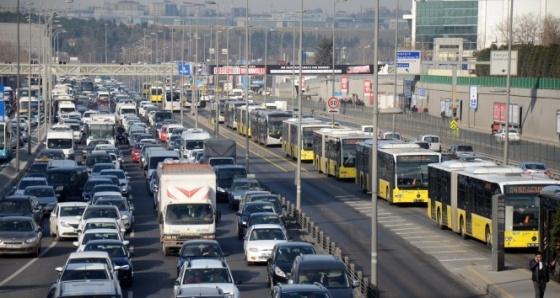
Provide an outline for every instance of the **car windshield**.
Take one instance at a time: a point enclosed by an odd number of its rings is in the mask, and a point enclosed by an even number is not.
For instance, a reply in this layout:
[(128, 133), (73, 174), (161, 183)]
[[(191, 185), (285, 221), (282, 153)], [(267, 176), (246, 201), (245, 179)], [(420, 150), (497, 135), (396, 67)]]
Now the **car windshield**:
[(64, 183), (68, 183), (70, 178), (70, 173), (66, 173), (62, 172), (63, 173), (48, 173), (47, 178), (48, 183), (55, 184)]
[(46, 163), (37, 163), (31, 165), (28, 172), (31, 173), (42, 173), (46, 172), (48, 164)]
[(104, 280), (109, 279), (109, 275), (108, 277), (106, 270), (65, 270), (60, 278), (60, 281), (64, 281), (85, 280)]
[(461, 151), (472, 152), (473, 150), (471, 146), (458, 146), (457, 149), (457, 151)]
[(102, 244), (104, 243), (99, 244), (95, 243), (97, 244), (89, 244), (85, 247), (84, 251), (104, 251), (108, 253), (110, 257), (123, 257), (127, 256), (125, 248), (121, 245), (115, 244)]
[(118, 230), (120, 229), (116, 223), (114, 222), (87, 222), (83, 229), (85, 231), (93, 229), (114, 229)]
[(529, 170), (547, 170), (547, 167), (543, 164), (525, 164), (525, 168)]
[(119, 200), (98, 200), (96, 204), (97, 205), (109, 205), (116, 206), (119, 210), (120, 211), (127, 211), (128, 209), (126, 203), (125, 204), (124, 200), (121, 199)]
[(67, 207), (61, 207), (60, 214), (61, 218), (63, 216), (78, 216), (82, 215), (86, 207), (84, 206), (69, 206)]
[(100, 172), (105, 169), (113, 169), (114, 167), (114, 165), (112, 164), (110, 165), (94, 165), (94, 166), (92, 170), (93, 173), (96, 173)]
[(349, 288), (350, 284), (346, 273), (342, 270), (318, 270), (302, 270), (298, 276), (299, 282), (297, 283), (310, 283), (312, 284), (316, 282), (320, 283), (324, 286), (329, 289), (340, 288)]
[(31, 212), (30, 203), (25, 200), (1, 200), (0, 203), (0, 212), (3, 213), (10, 213)]
[(201, 269), (189, 269), (185, 270), (182, 282), (185, 284), (212, 283), (232, 283), (232, 281), (228, 271), (226, 268), (205, 268)]
[(276, 212), (272, 204), (246, 204), (248, 205), (244, 208), (243, 215), (249, 215), (253, 213), (260, 212), (271, 212), (275, 213)]
[(280, 203), (277, 197), (273, 196), (257, 196), (251, 198), (251, 202), (263, 201), (272, 203), (277, 211), (281, 209), (281, 207)]
[(82, 219), (101, 218), (110, 218), (119, 219), (119, 218), (117, 210), (111, 209), (96, 209), (92, 210), (87, 210), (84, 215)]
[(181, 252), (181, 257), (210, 257), (223, 256), (223, 255), (219, 246), (217, 243), (207, 243), (201, 244), (194, 243), (196, 244), (186, 244), (183, 248)]
[(302, 254), (314, 254), (316, 253), (314, 249), (310, 246), (306, 246), (298, 247), (300, 246), (292, 247), (288, 247), (290, 246), (286, 247), (281, 247), (276, 253), (276, 261), (278, 262), (282, 262), (293, 263), (294, 259), (298, 256)]
[(86, 160), (86, 165), (90, 167), (91, 167), (97, 163), (112, 163), (112, 160), (110, 156), (109, 155), (105, 155), (91, 156), (90, 154)]
[(45, 158), (50, 159), (64, 159), (64, 153), (62, 152), (42, 152), (35, 158), (37, 159), (41, 159)]
[(251, 226), (259, 224), (276, 224), (280, 225), (282, 224), (277, 214), (273, 214), (275, 215), (257, 215), (251, 216), (247, 225), (247, 226)]
[(48, 148), (53, 148), (68, 149), (73, 147), (73, 139), (49, 139), (48, 142)]
[(101, 233), (85, 233), (82, 239), (82, 244), (87, 244), (89, 241), (94, 240), (119, 240), (119, 235), (115, 232), (105, 232)]
[(196, 204), (190, 205), (184, 204), (178, 205), (168, 205), (166, 215), (166, 223), (171, 225), (175, 225), (185, 223), (202, 224), (206, 224), (214, 222), (213, 211), (211, 205), (207, 204)]
[(119, 171), (108, 171), (100, 173), (100, 175), (113, 175), (119, 178), (120, 179), (125, 179), (126, 177), (124, 173), (125, 172)]
[(28, 188), (24, 191), (24, 195), (28, 195), (38, 197), (53, 197), (56, 195), (51, 187), (45, 187), (43, 188)]
[(24, 179), (22, 180), (21, 180), (18, 186), (18, 189), (25, 189), (30, 186), (39, 185), (47, 185), (46, 181), (44, 180), (30, 180)]
[(105, 180), (105, 178), (102, 179), (104, 179), (103, 181), (99, 180), (93, 181), (88, 181), (84, 188), (84, 191), (92, 191), (95, 186), (101, 184), (111, 184), (111, 181)]
[(231, 187), (233, 191), (252, 190), (258, 190), (261, 188), (260, 187), (259, 183), (255, 181), (251, 181), (241, 182), (234, 181)]
[(281, 229), (275, 228), (265, 228), (261, 229), (254, 229), (251, 233), (251, 234), (249, 238), (250, 241), (273, 240), (286, 240), (286, 238), (284, 233)]
[(5, 221), (0, 221), (0, 231), (7, 232), (29, 232), (33, 231), (33, 227), (32, 223), (28, 220), (7, 220)]

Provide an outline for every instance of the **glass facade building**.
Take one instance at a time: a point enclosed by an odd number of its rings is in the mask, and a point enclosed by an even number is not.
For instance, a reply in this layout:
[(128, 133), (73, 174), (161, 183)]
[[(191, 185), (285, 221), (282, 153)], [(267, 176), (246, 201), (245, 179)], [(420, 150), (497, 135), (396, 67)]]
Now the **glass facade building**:
[(434, 1), (416, 2), (416, 43), (418, 47), (421, 43), (421, 48), (432, 49), (434, 38), (463, 38), (463, 46), (465, 50), (473, 50), (477, 48), (478, 11), (478, 0), (465, 0), (463, 1)]

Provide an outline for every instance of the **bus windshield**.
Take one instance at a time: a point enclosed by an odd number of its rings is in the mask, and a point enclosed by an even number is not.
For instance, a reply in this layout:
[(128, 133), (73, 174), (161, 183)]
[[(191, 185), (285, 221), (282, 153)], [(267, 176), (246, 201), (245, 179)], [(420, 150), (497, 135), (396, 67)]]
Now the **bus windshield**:
[(276, 138), (280, 138), (282, 135), (282, 120), (269, 119), (268, 126), (268, 132), (270, 137)]
[(163, 93), (163, 89), (161, 88), (152, 88), (151, 91), (151, 95), (162, 95)]
[(428, 183), (428, 164), (433, 163), (438, 163), (440, 158), (436, 155), (405, 155), (401, 156), (397, 156), (396, 170), (397, 182), (397, 187), (402, 188), (412, 187), (416, 188), (420, 186), (427, 189)]
[(89, 132), (90, 138), (97, 139), (101, 139), (113, 137), (114, 135), (113, 125), (111, 124), (90, 124), (89, 127)]
[(188, 150), (198, 149), (202, 149), (203, 147), (203, 140), (189, 140), (191, 141), (186, 141), (185, 148)]
[(73, 139), (48, 139), (48, 148), (51, 149), (69, 149), (73, 148)]

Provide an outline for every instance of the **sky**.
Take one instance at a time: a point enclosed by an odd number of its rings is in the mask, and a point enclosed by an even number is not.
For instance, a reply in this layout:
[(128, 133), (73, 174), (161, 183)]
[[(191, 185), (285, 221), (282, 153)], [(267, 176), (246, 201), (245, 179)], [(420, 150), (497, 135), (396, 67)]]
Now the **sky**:
[[(300, 1), (294, 0), (248, 0), (250, 9), (251, 13), (261, 13), (275, 11), (299, 11), (300, 7)], [(27, 2), (40, 3), (41, 6), (46, 5), (52, 8), (54, 4), (58, 8), (67, 7), (67, 5), (71, 5), (75, 8), (79, 7), (84, 8), (90, 6), (94, 3), (99, 6), (103, 6), (106, 1), (118, 1), (116, 0), (98, 0), (94, 1), (80, 0), (74, 0), (73, 4), (64, 4), (65, 0), (30, 0), (21, 1), (20, 4), (23, 8)], [(369, 8), (373, 8), (375, 4), (375, 0), (349, 0), (346, 2), (339, 2), (336, 9), (348, 12), (359, 12), (363, 9)], [(332, 14), (334, 0), (303, 0), (304, 10), (320, 8), (325, 9), (327, 14)], [(246, 7), (247, 0), (215, 0), (220, 6), (220, 11), (224, 11), (224, 8), (228, 8), (232, 6), (237, 7)], [(396, 0), (380, 0), (380, 7), (396, 8)], [(18, 0), (0, 0), (0, 7), (15, 7)], [(410, 10), (412, 0), (399, 0), (401, 9)], [(170, 0), (173, 2), (179, 3), (183, 2), (204, 3), (204, 0)], [(161, 2), (164, 0), (132, 0), (146, 5), (150, 2)]]

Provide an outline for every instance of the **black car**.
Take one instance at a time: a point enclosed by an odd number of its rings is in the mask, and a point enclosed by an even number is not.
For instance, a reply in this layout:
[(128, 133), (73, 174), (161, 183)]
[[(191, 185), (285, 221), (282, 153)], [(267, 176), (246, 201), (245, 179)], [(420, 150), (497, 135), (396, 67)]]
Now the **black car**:
[(184, 263), (194, 259), (209, 258), (225, 260), (225, 257), (229, 255), (228, 253), (224, 253), (221, 249), (219, 243), (215, 240), (189, 240), (184, 243), (179, 252), (177, 260), (177, 275), (179, 275), (181, 268)]
[(8, 196), (0, 200), (0, 217), (13, 216), (21, 216), (32, 217), (39, 226), (42, 226), (44, 214), (43, 209), (40, 204), (37, 198), (33, 196), (17, 195)]
[(238, 211), (236, 214), (237, 216), (237, 234), (240, 240), (245, 236), (245, 229), (247, 225), (247, 221), (251, 214), (258, 212), (271, 212), (276, 213), (274, 206), (272, 203), (264, 201), (260, 201), (256, 202), (251, 202), (244, 204), (243, 209)]
[(48, 162), (38, 161), (32, 164), (27, 170), (25, 177), (46, 177), (46, 173), (48, 165)]
[(267, 284), (273, 286), (279, 283), (286, 284), (288, 281), (288, 275), (292, 267), (293, 262), (296, 257), (301, 254), (316, 254), (316, 251), (312, 243), (292, 241), (288, 242), (277, 243), (273, 248), (271, 255), (267, 262)]
[(326, 298), (333, 298), (328, 289), (319, 283), (313, 284), (279, 284), (271, 289), (270, 297), (303, 297)]
[(48, 169), (46, 175), (48, 185), (52, 186), (57, 194), (59, 194), (59, 202), (77, 201), (81, 200), (83, 189), (89, 178), (86, 167), (80, 166), (73, 166), (71, 167), (60, 167)]
[(84, 251), (104, 251), (108, 253), (112, 261), (114, 266), (119, 266), (122, 268), (118, 270), (118, 278), (120, 282), (127, 285), (131, 285), (133, 281), (133, 266), (131, 261), (131, 257), (135, 255), (124, 245), (122, 241), (118, 240), (108, 240), (92, 240), (87, 243), (84, 248)]

